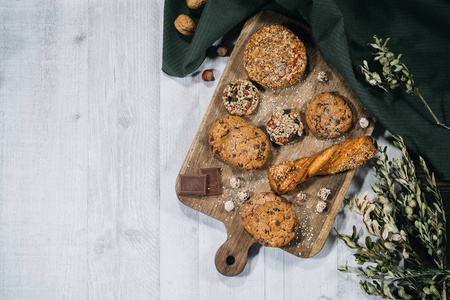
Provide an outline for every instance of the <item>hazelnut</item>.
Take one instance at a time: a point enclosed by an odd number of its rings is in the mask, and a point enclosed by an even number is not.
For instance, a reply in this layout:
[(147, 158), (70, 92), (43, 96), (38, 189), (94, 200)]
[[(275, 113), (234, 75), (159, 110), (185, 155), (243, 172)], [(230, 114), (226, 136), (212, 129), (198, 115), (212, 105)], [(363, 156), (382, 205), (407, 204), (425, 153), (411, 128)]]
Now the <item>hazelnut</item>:
[(228, 47), (223, 45), (222, 45), (218, 47), (217, 50), (217, 54), (222, 57), (226, 56), (228, 53)]
[(189, 16), (182, 14), (178, 16), (174, 22), (174, 24), (176, 28), (181, 34), (186, 35), (191, 35), (195, 32), (196, 28), (196, 26), (194, 22)]
[(210, 81), (214, 80), (214, 75), (212, 70), (209, 69), (205, 70), (202, 74), (202, 79), (205, 81)]
[(203, 6), (204, 6), (207, 1), (208, 0), (186, 0), (186, 1), (188, 8), (193, 9), (197, 9)]

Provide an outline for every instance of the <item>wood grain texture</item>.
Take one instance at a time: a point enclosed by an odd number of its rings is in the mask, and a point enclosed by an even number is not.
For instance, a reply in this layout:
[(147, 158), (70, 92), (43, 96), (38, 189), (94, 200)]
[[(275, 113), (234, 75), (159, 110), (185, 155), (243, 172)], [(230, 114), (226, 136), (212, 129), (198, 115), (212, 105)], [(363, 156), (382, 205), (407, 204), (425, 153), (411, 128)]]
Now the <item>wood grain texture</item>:
[(87, 227), (86, 209), (87, 165), (87, 142), (85, 138), (88, 128), (86, 114), (88, 93), (86, 81), (88, 45), (76, 42), (78, 36), (87, 29), (87, 1), (78, 1), (68, 5), (63, 1), (2, 1), (0, 17), (2, 28), (0, 32), (0, 237), (0, 299), (56, 299), (61, 298), (80, 299), (86, 296), (86, 249)]
[(124, 1), (72, 1), (47, 0), (43, 1), (1, 1), (0, 66), (0, 299), (159, 299), (159, 243), (155, 243), (159, 235), (159, 148), (151, 146), (159, 144), (159, 98), (162, 32), (161, 27), (162, 1), (135, 3)]
[[(283, 161), (311, 155), (336, 143), (340, 143), (346, 139), (372, 133), (373, 123), (365, 131), (356, 124), (360, 117), (370, 117), (358, 100), (354, 96), (340, 75), (324, 61), (313, 40), (312, 35), (308, 28), (281, 15), (266, 12), (259, 14), (247, 22), (242, 31), (218, 85), (198, 131), (179, 174), (190, 173), (198, 173), (201, 167), (221, 167), (225, 193), (219, 196), (209, 196), (205, 197), (179, 194), (179, 200), (186, 205), (223, 222), (227, 228), (229, 241), (218, 252), (215, 259), (219, 272), (229, 276), (239, 275), (245, 265), (247, 256), (227, 246), (242, 245), (241, 251), (247, 252), (251, 244), (239, 219), (239, 208), (243, 204), (235, 201), (238, 206), (231, 214), (222, 209), (224, 202), (230, 199), (236, 200), (236, 192), (229, 188), (229, 178), (234, 177), (242, 178), (251, 192), (270, 191), (265, 168), (251, 172), (243, 172), (212, 156), (207, 142), (209, 131), (213, 123), (221, 117), (228, 114), (222, 104), (222, 91), (228, 83), (247, 77), (243, 65), (243, 50), (252, 33), (266, 25), (280, 23), (286, 25), (294, 31), (306, 45), (308, 57), (308, 74), (299, 82), (291, 87), (279, 90), (263, 90), (261, 103), (255, 115), (249, 116), (250, 123), (258, 127), (262, 127), (275, 109), (284, 108), (295, 108), (304, 112), (307, 104), (318, 93), (326, 91), (336, 91), (348, 101), (354, 113), (354, 123), (350, 131), (343, 137), (331, 140), (318, 139), (307, 130), (305, 135), (299, 143), (282, 147), (274, 147), (268, 164), (276, 164)], [(329, 207), (324, 214), (315, 214), (315, 204), (294, 205), (301, 224), (299, 233), (293, 242), (281, 248), (299, 257), (311, 257), (318, 253), (324, 245), (352, 178), (354, 170), (340, 174), (312, 179), (300, 186), (312, 201), (321, 187), (330, 188), (333, 192), (328, 202)], [(319, 71), (326, 71), (331, 78), (328, 84), (319, 83), (316, 78)], [(285, 197), (289, 201), (293, 200), (298, 189)], [(236, 261), (230, 266), (230, 259)], [(234, 258), (230, 253), (234, 253), (238, 255)]]
[(159, 76), (159, 66), (161, 54), (160, 43), (161, 37), (151, 31), (161, 32), (160, 5), (151, 2), (103, 1), (90, 1), (91, 8), (89, 12), (89, 111), (87, 116), (89, 120), (88, 219), (88, 297), (96, 299), (131, 299), (146, 298), (150, 295), (159, 296), (159, 246), (154, 243), (159, 234), (159, 213), (158, 209), (159, 187), (159, 149), (151, 146), (159, 143)]

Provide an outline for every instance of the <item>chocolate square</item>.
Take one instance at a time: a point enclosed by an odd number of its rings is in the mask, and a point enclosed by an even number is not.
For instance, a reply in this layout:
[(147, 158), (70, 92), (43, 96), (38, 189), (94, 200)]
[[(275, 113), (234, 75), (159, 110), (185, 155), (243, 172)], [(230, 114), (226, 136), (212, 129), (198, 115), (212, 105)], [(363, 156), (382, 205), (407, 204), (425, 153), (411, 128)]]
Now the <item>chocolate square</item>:
[(179, 177), (179, 194), (194, 195), (206, 195), (207, 193), (207, 175), (205, 174), (200, 175), (192, 174), (180, 174)]
[(220, 169), (218, 168), (201, 168), (200, 171), (201, 174), (205, 174), (208, 176), (207, 183), (207, 195), (219, 195), (222, 193), (220, 175)]

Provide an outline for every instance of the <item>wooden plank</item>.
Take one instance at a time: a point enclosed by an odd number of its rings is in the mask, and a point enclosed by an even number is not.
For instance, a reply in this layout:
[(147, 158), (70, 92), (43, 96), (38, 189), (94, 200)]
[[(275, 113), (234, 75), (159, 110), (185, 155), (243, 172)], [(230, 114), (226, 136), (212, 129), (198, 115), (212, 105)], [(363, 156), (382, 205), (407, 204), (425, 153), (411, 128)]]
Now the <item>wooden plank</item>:
[(160, 219), (157, 199), (159, 199), (159, 148), (154, 145), (159, 145), (159, 83), (161, 56), (161, 28), (162, 2), (102, 1), (92, 1), (89, 16), (89, 116), (90, 128), (88, 137), (89, 145), (88, 228), (88, 297), (96, 299), (144, 299), (150, 297), (159, 297), (159, 246), (158, 242)]
[(87, 17), (88, 1), (71, 2), (57, 0), (53, 1), (2, 1), (0, 43), (0, 122), (0, 299), (80, 299), (86, 296), (86, 244), (87, 228), (86, 209), (87, 167), (87, 142), (84, 138), (87, 132), (87, 88), (86, 84), (87, 63), (86, 59), (88, 49), (84, 39), (87, 28)]
[[(225, 274), (234, 275), (242, 271), (246, 261), (246, 255), (240, 252), (246, 252), (252, 243), (239, 220), (239, 207), (230, 214), (223, 209), (223, 203), (235, 195), (227, 180), (232, 177), (240, 177), (247, 184), (246, 188), (252, 193), (270, 190), (267, 180), (265, 168), (251, 172), (243, 172), (216, 158), (211, 154), (207, 141), (208, 133), (214, 121), (227, 114), (222, 104), (221, 95), (226, 84), (241, 78), (247, 78), (243, 65), (243, 50), (250, 35), (258, 29), (269, 24), (282, 23), (293, 29), (306, 45), (309, 64), (309, 71), (305, 79), (286, 89), (272, 91), (267, 89), (261, 92), (262, 100), (256, 115), (249, 116), (250, 123), (258, 127), (263, 127), (266, 121), (275, 109), (294, 107), (303, 112), (311, 99), (320, 92), (329, 91), (336, 91), (348, 100), (354, 113), (354, 127), (343, 137), (331, 140), (319, 140), (308, 131), (302, 141), (294, 145), (274, 148), (269, 164), (274, 164), (304, 156), (309, 156), (334, 144), (342, 142), (346, 139), (372, 133), (373, 123), (365, 131), (356, 125), (358, 119), (368, 114), (353, 94), (340, 75), (324, 61), (313, 40), (308, 28), (281, 15), (266, 12), (259, 14), (248, 22), (242, 31), (228, 63), (218, 84), (210, 104), (179, 173), (197, 173), (200, 167), (221, 167), (225, 193), (219, 196), (198, 197), (200, 196), (177, 195), (182, 203), (225, 223), (229, 237), (233, 232), (231, 239), (226, 245), (243, 245), (240, 250), (229, 246), (221, 247), (218, 253), (222, 260), (216, 259), (218, 270)], [(330, 205), (326, 213), (318, 215), (314, 213), (314, 206), (309, 203), (294, 207), (301, 220), (302, 235), (282, 249), (301, 257), (309, 257), (318, 253), (323, 246), (339, 209), (355, 170), (353, 170), (340, 174), (317, 178), (302, 185), (302, 189), (312, 198), (322, 186), (329, 188), (334, 192), (328, 201)], [(326, 71), (332, 76), (327, 86), (317, 82), (316, 76), (319, 71)], [(239, 251), (239, 258), (233, 266), (227, 266), (224, 260), (234, 252)], [(295, 193), (286, 197), (290, 202)], [(232, 241), (238, 235), (242, 240)]]
[[(169, 80), (165, 75), (161, 83), (161, 97), (165, 102), (161, 106), (160, 120), (161, 124), (160, 155), (161, 162), (160, 167), (161, 181), (160, 200), (159, 204), (160, 212), (160, 227), (164, 234), (160, 235), (160, 287), (161, 299), (199, 299), (200, 280), (199, 275), (199, 253), (201, 246), (199, 242), (199, 235), (198, 212), (181, 205), (177, 199), (173, 185), (177, 171), (183, 160), (183, 155), (187, 150), (193, 137), (192, 126), (198, 126), (201, 120), (201, 116), (198, 112), (201, 105), (198, 91), (195, 87), (195, 77), (191, 76)], [(174, 109), (185, 112), (174, 118)], [(186, 94), (190, 94), (190, 102), (183, 99)]]

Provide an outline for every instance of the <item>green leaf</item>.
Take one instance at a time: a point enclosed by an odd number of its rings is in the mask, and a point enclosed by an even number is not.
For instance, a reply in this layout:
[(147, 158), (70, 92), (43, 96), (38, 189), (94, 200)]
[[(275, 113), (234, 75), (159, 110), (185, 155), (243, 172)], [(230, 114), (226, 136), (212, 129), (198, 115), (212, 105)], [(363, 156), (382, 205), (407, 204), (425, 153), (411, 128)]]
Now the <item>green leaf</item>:
[(437, 289), (435, 285), (431, 285), (430, 288), (431, 293), (435, 296), (439, 298), (443, 298), (442, 297)]
[(373, 249), (373, 245), (372, 240), (368, 235), (365, 239), (365, 243), (367, 248), (369, 249), (367, 250), (371, 250)]
[(351, 238), (353, 241), (356, 240), (357, 236), (357, 231), (356, 226), (353, 226), (353, 232)]
[(403, 299), (412, 299), (413, 297), (405, 292), (404, 288), (399, 288), (397, 291), (398, 295)]

